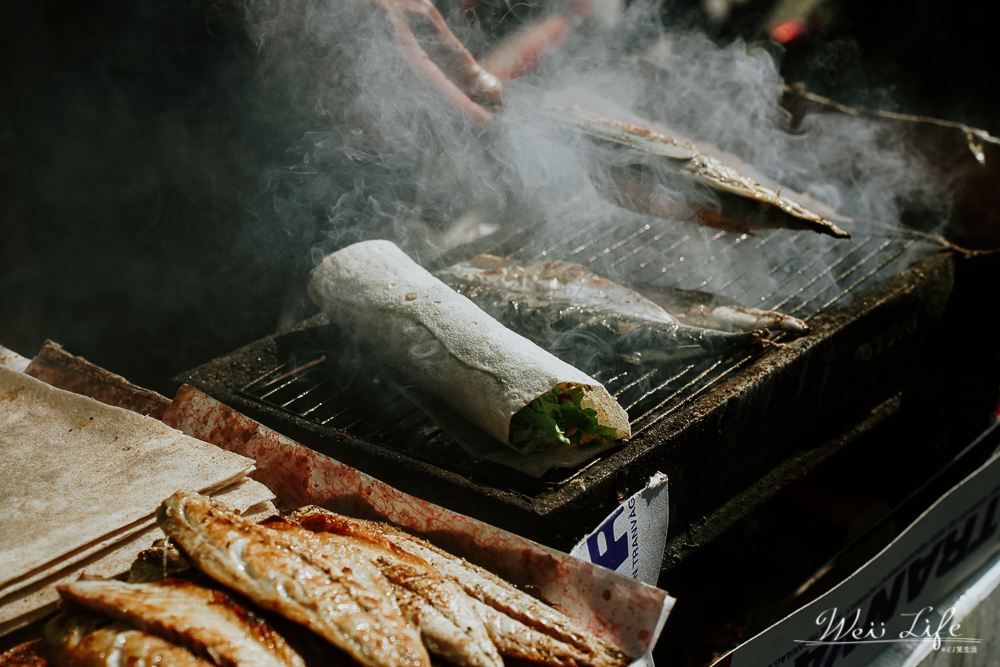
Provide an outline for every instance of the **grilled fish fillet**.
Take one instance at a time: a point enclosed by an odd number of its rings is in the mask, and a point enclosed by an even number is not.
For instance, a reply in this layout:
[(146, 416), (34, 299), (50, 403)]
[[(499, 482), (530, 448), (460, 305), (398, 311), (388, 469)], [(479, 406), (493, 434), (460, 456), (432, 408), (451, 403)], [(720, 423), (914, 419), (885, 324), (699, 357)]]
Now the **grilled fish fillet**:
[(112, 622), (107, 618), (90, 614), (69, 616), (61, 613), (45, 626), (43, 642), (45, 656), (51, 663), (60, 667), (213, 667), (213, 663), (203, 660), (184, 648), (120, 622)]
[(574, 311), (579, 311), (667, 325), (678, 325), (678, 320), (657, 304), (634, 291), (596, 274), (582, 265), (558, 260), (516, 260), (481, 253), (471, 260), (455, 264), (440, 272), (456, 280), (489, 288), (499, 294), (534, 298), (524, 304), (535, 308), (558, 304), (567, 304), (566, 311), (557, 316), (565, 317)]
[(595, 146), (605, 147), (605, 170), (611, 173), (617, 192), (611, 193), (616, 200), (642, 213), (671, 217), (673, 206), (663, 210), (648, 201), (649, 189), (641, 177), (646, 171), (685, 182), (701, 184), (739, 213), (722, 226), (745, 231), (764, 228), (808, 230), (838, 238), (850, 238), (850, 234), (832, 222), (776, 191), (766, 187), (714, 157), (700, 152), (692, 145), (678, 142), (641, 126), (604, 117), (574, 105), (568, 109), (554, 109), (543, 112), (542, 118), (553, 125), (587, 137)]
[(0, 667), (49, 667), (50, 665), (39, 652), (42, 648), (40, 639), (35, 639), (8, 649), (0, 654)]
[(756, 331), (734, 333), (684, 324), (657, 304), (638, 293), (598, 275), (581, 265), (555, 260), (513, 260), (484, 254), (436, 272), (438, 278), (506, 326), (570, 363), (587, 370), (595, 356), (611, 350), (625, 358), (648, 356), (650, 352), (663, 361), (680, 362), (694, 358), (719, 355), (738, 346), (758, 342), (760, 333)]
[(627, 664), (628, 658), (595, 636), (579, 624), (564, 614), (512, 586), (494, 575), (438, 549), (427, 543), (399, 532), (397, 544), (402, 548), (428, 561), (440, 571), (458, 582), (469, 595), (498, 611), (526, 625), (583, 651), (587, 656), (588, 662), (596, 667), (608, 667)]
[[(321, 553), (334, 555), (346, 550), (364, 554), (392, 585), (392, 592), (404, 613), (418, 624), (425, 644), (431, 651), (462, 667), (503, 667), (502, 658), (491, 641), (483, 621), (473, 608), (471, 599), (454, 581), (442, 575), (424, 561), (396, 547), (382, 535), (365, 529), (363, 524), (315, 507), (305, 507), (289, 516), (287, 530), (305, 532), (321, 545)], [(267, 525), (278, 524), (274, 520)]]
[(176, 493), (163, 503), (158, 512), (158, 524), (195, 562), (200, 570), (226, 586), (238, 591), (262, 607), (276, 612), (311, 629), (368, 667), (429, 667), (430, 661), (417, 630), (407, 622), (386, 588), (380, 590), (368, 587), (380, 574), (364, 559), (337, 562), (302, 548), (278, 531), (254, 524), (197, 494)]
[(580, 650), (528, 626), (473, 598), (473, 606), (484, 622), (491, 639), (501, 654), (508, 657), (521, 659), (554, 667), (583, 667), (590, 664), (589, 657)]
[(496, 309), (498, 301), (517, 302), (521, 308), (550, 308), (557, 304), (552, 321), (585, 314), (602, 318), (619, 318), (624, 322), (644, 322), (654, 325), (678, 324), (731, 332), (765, 329), (805, 334), (809, 328), (802, 320), (783, 314), (742, 305), (733, 300), (706, 293), (661, 286), (637, 285), (635, 290), (617, 284), (593, 272), (583, 265), (557, 260), (510, 259), (481, 253), (473, 259), (455, 264), (437, 273), (440, 278), (462, 293), (474, 293), (473, 301), (486, 303)]
[(223, 667), (304, 667), (305, 663), (267, 623), (224, 593), (181, 580), (169, 580), (159, 584), (129, 584), (113, 580), (86, 580), (57, 588), (62, 600), (83, 608), (99, 612), (149, 633), (166, 638)]
[[(386, 540), (396, 548), (415, 556), (458, 584), (472, 598), (532, 629), (571, 646), (576, 650), (584, 656), (583, 662), (598, 667), (620, 667), (630, 662), (627, 656), (598, 638), (581, 625), (564, 614), (516, 588), (495, 575), (386, 524), (351, 519), (316, 508), (309, 508), (291, 515), (290, 520), (312, 530), (324, 530), (349, 535), (369, 535)], [(494, 627), (492, 632), (497, 632), (504, 627), (491, 617)], [(523, 641), (528, 640), (515, 638), (511, 641)], [(486, 631), (491, 632), (488, 621)]]
[(457, 581), (470, 596), (534, 629), (582, 650), (587, 657), (587, 662), (595, 667), (618, 667), (629, 663), (628, 657), (601, 640), (571, 618), (531, 596), (491, 573), (443, 551), (424, 541), (394, 529), (390, 535), (399, 547), (424, 559), (444, 574)]
[(150, 548), (140, 552), (131, 566), (127, 578), (127, 583), (156, 583), (183, 576), (194, 569), (194, 564), (167, 539), (157, 539)]
[(795, 335), (805, 334), (809, 332), (808, 324), (803, 320), (772, 310), (765, 310), (744, 305), (732, 299), (722, 296), (694, 290), (686, 290), (660, 285), (636, 284), (635, 289), (644, 296), (652, 299), (683, 323), (691, 326), (712, 328), (724, 331), (745, 331), (765, 329), (771, 332), (785, 332)]
[[(405, 615), (419, 624), (422, 640), (430, 652), (456, 665), (472, 665), (477, 658), (476, 646), (464, 630), (439, 611), (424, 598), (402, 587), (394, 587), (393, 593)], [(496, 648), (492, 647), (492, 652), (496, 652)]]

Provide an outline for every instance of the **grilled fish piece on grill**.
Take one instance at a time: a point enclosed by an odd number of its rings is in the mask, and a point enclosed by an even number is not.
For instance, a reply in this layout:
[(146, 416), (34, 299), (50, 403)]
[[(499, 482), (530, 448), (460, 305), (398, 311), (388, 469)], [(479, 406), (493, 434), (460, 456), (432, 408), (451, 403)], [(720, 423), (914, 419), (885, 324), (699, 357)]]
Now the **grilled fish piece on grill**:
[[(642, 295), (599, 276), (580, 265), (559, 261), (518, 261), (487, 255), (480, 255), (469, 261), (458, 263), (436, 273), (437, 277), (505, 325), (570, 363), (587, 366), (588, 346), (608, 349), (627, 358), (649, 356), (650, 351), (663, 361), (678, 361), (705, 356), (715, 356), (741, 345), (758, 341), (764, 334), (760, 331), (734, 333), (687, 325)], [(572, 345), (563, 344), (568, 337)]]
[(85, 580), (59, 587), (58, 591), (63, 601), (90, 610), (99, 612), (149, 633), (170, 639), (223, 667), (304, 667), (304, 661), (266, 622), (222, 592), (203, 587), (191, 582), (176, 579), (157, 584), (129, 584), (114, 580)]
[(164, 639), (133, 628), (121, 622), (113, 622), (105, 617), (88, 614), (73, 615), (59, 614), (46, 625), (43, 634), (43, 652), (49, 662), (60, 667), (213, 667), (213, 663), (199, 658), (185, 648), (175, 645)]
[[(424, 644), (433, 652), (462, 667), (503, 667), (503, 662), (491, 641), (484, 625), (465, 594), (455, 583), (439, 574), (425, 562), (392, 546), (387, 540), (368, 534), (343, 534), (329, 530), (330, 526), (350, 520), (314, 507), (307, 507), (296, 511), (288, 520), (273, 518), (262, 524), (280, 532), (298, 547), (304, 549), (311, 548), (324, 556), (336, 559), (367, 559), (391, 584), (391, 592), (404, 614), (419, 627)], [(301, 526), (308, 522), (308, 528)]]
[(643, 284), (634, 286), (641, 295), (652, 299), (675, 317), (681, 323), (696, 327), (701, 327), (733, 332), (759, 330), (766, 329), (772, 333), (785, 332), (795, 335), (807, 334), (809, 330), (808, 324), (803, 320), (772, 310), (764, 310), (740, 304), (734, 300), (703, 292), (669, 287)]
[(200, 570), (222, 584), (238, 591), (260, 606), (278, 613), (309, 628), (369, 667), (429, 667), (430, 661), (417, 630), (409, 624), (394, 601), (380, 572), (365, 558), (346, 558), (338, 560), (323, 555), (310, 544), (306, 550), (279, 532), (250, 522), (205, 497), (195, 494), (175, 493), (160, 506), (157, 517), (161, 529), (183, 549)]
[[(520, 590), (493, 574), (388, 525), (342, 517), (317, 508), (309, 508), (308, 513), (294, 514), (289, 519), (310, 530), (325, 531), (386, 541), (394, 547), (427, 563), (440, 573), (456, 582), (468, 595), (481, 603), (472, 605), (478, 610), (484, 605), (518, 623), (506, 623), (492, 614), (480, 614), (491, 636), (497, 635), (496, 645), (502, 654), (541, 662), (554, 666), (584, 664), (600, 667), (621, 667), (629, 662), (627, 656), (601, 640), (571, 618)], [(525, 626), (553, 640), (533, 647), (529, 643), (540, 638), (533, 633), (517, 636), (518, 629)], [(566, 645), (567, 651), (560, 653), (560, 644)]]
[(574, 105), (568, 108), (546, 110), (541, 117), (552, 125), (586, 137), (593, 146), (595, 162), (600, 165), (611, 179), (614, 187), (598, 187), (618, 203), (639, 212), (668, 218), (680, 212), (677, 203), (664, 203), (657, 200), (650, 185), (660, 182), (670, 183), (674, 189), (690, 187), (707, 189), (722, 205), (721, 211), (694, 210), (703, 225), (745, 232), (773, 228), (811, 231), (839, 238), (850, 238), (850, 234), (828, 220), (787, 197), (762, 185), (716, 158), (701, 152), (691, 145), (679, 142), (643, 127), (626, 122), (607, 118)]

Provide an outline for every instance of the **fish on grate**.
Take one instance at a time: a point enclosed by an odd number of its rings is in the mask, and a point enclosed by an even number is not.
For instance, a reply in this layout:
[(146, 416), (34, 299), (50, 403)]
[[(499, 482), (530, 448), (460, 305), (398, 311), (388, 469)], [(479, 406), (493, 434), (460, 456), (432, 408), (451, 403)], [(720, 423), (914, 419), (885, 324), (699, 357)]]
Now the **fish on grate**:
[(480, 255), (471, 260), (453, 265), (436, 273), (437, 277), (505, 325), (571, 363), (580, 363), (596, 349), (606, 350), (625, 361), (655, 360), (660, 363), (682, 362), (697, 358), (717, 357), (731, 350), (759, 341), (771, 328), (803, 333), (809, 328), (801, 321), (781, 314), (732, 304), (715, 308), (693, 295), (676, 290), (666, 294), (677, 306), (677, 314), (669, 312), (641, 294), (597, 275), (581, 265), (555, 260), (513, 260), (487, 255)]

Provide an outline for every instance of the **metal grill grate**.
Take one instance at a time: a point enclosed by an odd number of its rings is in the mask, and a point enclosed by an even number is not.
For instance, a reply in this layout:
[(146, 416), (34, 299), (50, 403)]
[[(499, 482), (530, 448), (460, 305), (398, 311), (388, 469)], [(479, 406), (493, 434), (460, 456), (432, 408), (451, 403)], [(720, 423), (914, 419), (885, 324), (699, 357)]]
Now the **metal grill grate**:
[[(536, 235), (527, 227), (502, 231), (477, 244), (476, 251), (524, 259), (553, 258), (584, 264), (597, 273), (628, 285), (644, 284), (710, 292), (761, 308), (778, 310), (809, 321), (835, 305), (843, 305), (856, 294), (936, 251), (931, 244), (859, 225), (852, 239), (844, 240), (782, 230), (768, 231), (759, 236), (690, 227), (658, 219), (623, 215), (604, 224), (583, 228), (555, 242)], [(330, 339), (312, 353), (298, 352), (293, 361), (272, 369), (241, 389), (240, 393), (337, 432), (396, 450), (468, 476), (498, 480), (509, 487), (512, 472), (472, 458), (450, 437), (382, 379), (378, 367), (351, 354), (336, 355), (332, 350), (350, 349), (354, 344), (337, 331), (330, 331)], [(627, 366), (593, 372), (628, 412), (635, 436), (750, 364), (761, 351), (742, 350), (729, 357), (679, 367)], [(553, 471), (536, 485), (562, 484), (580, 473), (576, 471)]]

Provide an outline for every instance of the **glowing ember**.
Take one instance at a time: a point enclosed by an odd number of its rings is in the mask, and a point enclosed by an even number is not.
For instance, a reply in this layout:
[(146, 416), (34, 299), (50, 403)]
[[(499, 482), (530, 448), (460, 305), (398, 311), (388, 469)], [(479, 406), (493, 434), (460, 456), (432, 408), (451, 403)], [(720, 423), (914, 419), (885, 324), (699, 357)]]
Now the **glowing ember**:
[(794, 19), (778, 23), (771, 31), (771, 37), (779, 43), (784, 44), (789, 42), (802, 35), (805, 31), (805, 25), (800, 19)]

